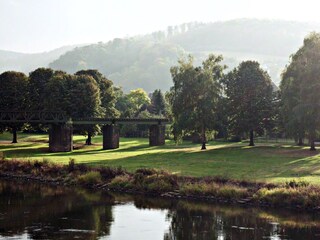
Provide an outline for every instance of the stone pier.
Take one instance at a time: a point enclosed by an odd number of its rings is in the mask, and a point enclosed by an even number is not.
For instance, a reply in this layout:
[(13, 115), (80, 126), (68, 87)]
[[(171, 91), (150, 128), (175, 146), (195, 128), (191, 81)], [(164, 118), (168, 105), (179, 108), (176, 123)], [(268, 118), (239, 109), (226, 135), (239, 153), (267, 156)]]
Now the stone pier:
[(49, 131), (49, 151), (52, 152), (69, 152), (73, 150), (73, 142), (72, 138), (73, 134), (73, 130), (72, 125), (62, 124), (52, 124)]
[(149, 145), (152, 146), (160, 146), (165, 144), (165, 126), (157, 124), (155, 125), (151, 125), (149, 129)]
[(111, 149), (115, 149), (119, 148), (119, 129), (117, 125), (111, 124), (112, 125), (107, 125), (103, 126), (102, 130), (103, 134), (103, 148), (104, 150)]

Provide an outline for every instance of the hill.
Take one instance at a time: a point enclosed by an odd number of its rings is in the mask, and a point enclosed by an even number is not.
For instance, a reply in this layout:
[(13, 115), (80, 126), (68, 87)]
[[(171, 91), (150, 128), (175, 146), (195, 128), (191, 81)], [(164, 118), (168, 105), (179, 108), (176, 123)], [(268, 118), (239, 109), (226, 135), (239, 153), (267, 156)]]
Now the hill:
[(65, 46), (51, 51), (40, 53), (31, 54), (14, 52), (10, 51), (0, 50), (0, 73), (6, 71), (11, 70), (20, 71), (26, 73), (28, 73), (33, 70), (39, 67), (48, 67), (49, 63), (55, 60), (59, 57), (65, 53), (74, 49), (76, 45), (70, 46)]
[(320, 24), (280, 21), (245, 19), (224, 22), (208, 23), (188, 23), (177, 26), (171, 26), (165, 31), (159, 31), (146, 35), (128, 39), (116, 39), (107, 43), (94, 44), (73, 50), (63, 55), (58, 59), (50, 64), (52, 68), (64, 70), (71, 73), (84, 68), (97, 68), (116, 83), (126, 90), (143, 86), (148, 92), (158, 88), (168, 90), (171, 84), (171, 78), (169, 72), (170, 66), (176, 64), (179, 56), (189, 53), (195, 56), (197, 65), (210, 53), (223, 54), (229, 69), (234, 67), (242, 60), (257, 60), (269, 73), (276, 84), (280, 82), (280, 74), (289, 60), (289, 56), (296, 51), (302, 44), (303, 38), (312, 31), (320, 29)]
[(76, 47), (72, 46), (59, 49), (50, 52), (37, 54), (25, 54), (0, 51), (0, 72), (12, 69), (27, 72), (41, 66), (49, 66), (54, 69), (60, 69), (70, 73), (83, 69), (97, 69), (114, 81), (115, 85), (122, 86), (125, 91), (141, 87), (150, 92), (157, 88), (167, 91), (172, 84), (169, 68), (176, 64), (179, 57), (188, 54), (195, 55), (195, 63), (199, 64), (210, 53), (221, 54), (225, 57), (224, 63), (229, 66), (229, 70), (236, 66), (243, 60), (258, 60), (264, 69), (268, 71), (277, 86), (280, 81), (280, 75), (289, 60), (289, 56), (298, 50), (305, 36), (312, 31), (320, 31), (320, 24), (273, 20), (239, 19), (225, 22), (205, 23), (185, 23), (178, 26), (170, 26), (164, 31), (158, 31), (148, 34), (130, 38), (116, 39), (108, 42)]

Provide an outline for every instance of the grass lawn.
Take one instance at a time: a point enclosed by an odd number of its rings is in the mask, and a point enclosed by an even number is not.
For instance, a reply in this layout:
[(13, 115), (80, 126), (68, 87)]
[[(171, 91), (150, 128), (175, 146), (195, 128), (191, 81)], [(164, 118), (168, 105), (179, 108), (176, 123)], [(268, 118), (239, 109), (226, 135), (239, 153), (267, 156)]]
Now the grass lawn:
[(121, 166), (130, 171), (134, 171), (135, 169), (147, 167), (163, 169), (182, 175), (195, 176), (219, 176), (236, 179), (241, 179), (253, 181), (282, 182), (299, 178), (313, 183), (320, 184), (320, 155), (318, 151), (314, 152), (310, 152), (307, 147), (299, 147), (284, 143), (282, 144), (260, 143), (253, 147), (248, 147), (246, 143), (235, 143), (209, 142), (207, 151), (201, 151), (200, 146), (189, 143), (184, 143), (177, 146), (171, 141), (167, 141), (165, 146), (157, 147), (149, 147), (148, 143), (148, 139), (134, 139), (124, 138), (120, 139), (120, 148), (113, 150), (102, 150), (102, 136), (93, 137), (93, 146), (84, 146), (85, 138), (82, 136), (74, 136), (74, 143), (76, 148), (73, 152), (67, 153), (52, 153), (48, 152), (48, 135), (18, 134), (18, 144), (11, 144), (11, 135), (7, 133), (0, 135), (0, 150), (7, 159), (15, 158), (20, 159), (37, 159), (41, 160), (45, 159), (53, 162), (62, 163), (68, 163), (71, 158), (75, 159), (76, 163), (85, 163), (91, 165), (113, 166), (114, 167)]

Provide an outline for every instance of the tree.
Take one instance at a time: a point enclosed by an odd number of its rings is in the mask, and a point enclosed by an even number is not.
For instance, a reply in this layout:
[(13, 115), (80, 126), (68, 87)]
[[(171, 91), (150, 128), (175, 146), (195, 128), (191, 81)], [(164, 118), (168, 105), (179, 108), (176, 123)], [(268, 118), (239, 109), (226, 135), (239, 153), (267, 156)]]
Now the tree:
[[(99, 116), (102, 117), (106, 117), (111, 118), (119, 116), (120, 114), (118, 110), (116, 110), (115, 105), (116, 98), (113, 86), (113, 82), (105, 77), (97, 70), (80, 70), (82, 71), (78, 71), (75, 75), (80, 76), (84, 75), (92, 77), (96, 82), (98, 85), (100, 94), (100, 98), (101, 106), (99, 109), (99, 113), (98, 113), (93, 114), (97, 117)], [(78, 129), (82, 128), (82, 133), (88, 136), (86, 143), (87, 145), (91, 145), (91, 137), (97, 134), (100, 130), (99, 126), (97, 125), (85, 125), (81, 126), (78, 126)]]
[[(291, 62), (284, 72), (281, 85), (283, 108), (283, 114), (293, 118), (294, 123), (293, 126), (297, 126), (301, 137), (305, 133), (308, 135), (310, 144), (310, 150), (315, 150), (315, 140), (317, 132), (320, 128), (319, 124), (320, 116), (319, 110), (320, 104), (319, 98), (320, 84), (320, 78), (319, 80), (320, 70), (319, 66), (320, 58), (320, 33), (312, 33), (304, 39), (304, 44), (291, 58)], [(293, 92), (292, 96), (289, 95)]]
[(157, 115), (166, 115), (166, 103), (165, 98), (160, 89), (158, 89), (154, 91), (151, 96), (151, 104), (149, 108), (150, 108), (150, 113)]
[(254, 146), (254, 131), (262, 131), (265, 123), (267, 121), (271, 118), (273, 94), (272, 82), (267, 72), (261, 69), (259, 63), (254, 61), (245, 61), (232, 71), (227, 74), (223, 81), (224, 85), (224, 91), (227, 98), (228, 111), (229, 115), (229, 121), (232, 131), (236, 134), (241, 134), (248, 131), (250, 135), (250, 141), (249, 146)]
[(110, 118), (119, 116), (119, 112), (117, 111), (115, 107), (116, 97), (112, 81), (108, 79), (104, 76), (97, 70), (80, 70), (82, 71), (78, 71), (75, 75), (88, 75), (94, 78), (98, 85), (100, 90), (101, 107), (103, 108), (104, 113), (105, 117), (109, 117)]
[(220, 83), (225, 66), (221, 65), (222, 56), (209, 55), (209, 57), (203, 62), (201, 67), (193, 67), (193, 59), (190, 55), (188, 59), (181, 59), (178, 61), (179, 65), (171, 68), (171, 73), (174, 85), (170, 90), (169, 99), (174, 123), (173, 124), (173, 131), (175, 135), (181, 135), (184, 131), (201, 133), (202, 145), (202, 149), (206, 149), (206, 139), (205, 135), (207, 130), (212, 130), (214, 127), (215, 115), (217, 108), (218, 99), (221, 92)]
[[(8, 111), (24, 111), (27, 107), (28, 83), (28, 78), (24, 73), (12, 71), (8, 71), (0, 74), (0, 109)], [(0, 128), (7, 128), (12, 131), (13, 137), (12, 143), (17, 143), (17, 132), (24, 124), (18, 124), (12, 123), (14, 124), (6, 124)]]
[[(44, 103), (45, 110), (50, 111), (54, 109), (57, 111), (64, 111), (69, 116), (73, 118), (81, 118), (100, 117), (102, 112), (101, 107), (100, 92), (99, 87), (97, 83), (92, 76), (84, 75), (75, 76), (63, 73), (55, 74), (46, 85), (45, 90), (44, 90), (47, 96)], [(91, 144), (91, 136), (97, 132), (96, 126), (85, 125), (83, 126), (76, 126), (77, 130), (81, 133), (86, 134), (91, 133), (86, 144)]]
[(52, 69), (48, 68), (38, 68), (30, 73), (29, 76), (29, 95), (28, 93), (29, 109), (31, 111), (43, 111), (44, 107), (43, 104), (46, 97), (44, 90), (45, 86), (54, 75), (54, 71)]
[(281, 123), (284, 127), (288, 135), (294, 137), (298, 145), (303, 145), (303, 139), (305, 135), (305, 127), (303, 123), (303, 115), (296, 111), (292, 111), (296, 108), (295, 107), (299, 105), (301, 101), (300, 92), (301, 85), (302, 81), (297, 81), (294, 77), (297, 73), (298, 69), (294, 65), (296, 64), (291, 63), (285, 70), (282, 75), (282, 79), (280, 84), (281, 98), (280, 106), (281, 118)]
[[(46, 96), (44, 92), (44, 89), (46, 85), (53, 76), (55, 73), (52, 69), (48, 68), (38, 68), (30, 73), (29, 76), (28, 100), (28, 110), (31, 111), (42, 111), (44, 110), (44, 106), (43, 104), (45, 100)], [(30, 128), (34, 131), (40, 132), (45, 130), (47, 126), (42, 124), (31, 123), (29, 127)]]

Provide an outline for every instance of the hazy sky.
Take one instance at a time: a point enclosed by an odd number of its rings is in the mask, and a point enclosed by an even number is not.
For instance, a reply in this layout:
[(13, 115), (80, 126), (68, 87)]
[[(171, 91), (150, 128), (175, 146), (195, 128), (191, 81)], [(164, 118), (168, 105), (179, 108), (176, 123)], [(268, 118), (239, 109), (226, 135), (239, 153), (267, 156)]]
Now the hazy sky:
[(0, 49), (25, 52), (36, 52), (49, 50), (66, 45), (84, 43), (93, 43), (101, 41), (105, 42), (116, 37), (122, 37), (143, 34), (158, 30), (164, 30), (167, 26), (180, 24), (186, 22), (194, 21), (209, 22), (239, 18), (283, 19), (287, 20), (320, 22), (319, 8), (320, 0), (191, 0), (74, 0), (0, 0)]

